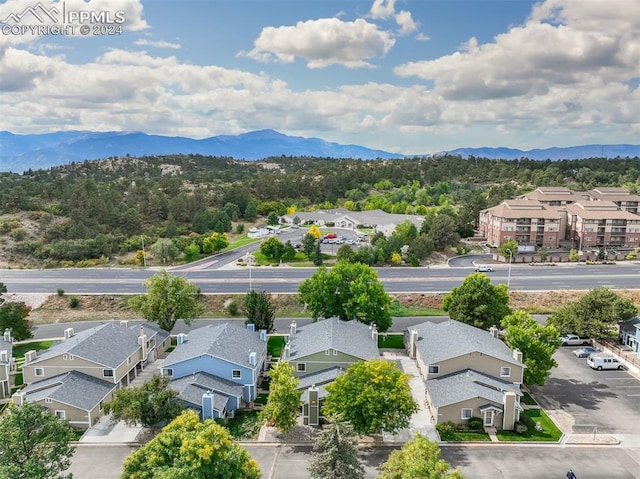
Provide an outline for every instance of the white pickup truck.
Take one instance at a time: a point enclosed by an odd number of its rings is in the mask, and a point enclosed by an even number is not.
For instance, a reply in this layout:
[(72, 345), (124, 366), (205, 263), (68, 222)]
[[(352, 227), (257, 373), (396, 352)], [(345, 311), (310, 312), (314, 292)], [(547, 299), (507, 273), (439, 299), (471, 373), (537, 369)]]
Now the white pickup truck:
[(591, 344), (590, 338), (581, 337), (577, 335), (573, 334), (569, 334), (560, 337), (562, 346), (568, 346), (587, 345)]

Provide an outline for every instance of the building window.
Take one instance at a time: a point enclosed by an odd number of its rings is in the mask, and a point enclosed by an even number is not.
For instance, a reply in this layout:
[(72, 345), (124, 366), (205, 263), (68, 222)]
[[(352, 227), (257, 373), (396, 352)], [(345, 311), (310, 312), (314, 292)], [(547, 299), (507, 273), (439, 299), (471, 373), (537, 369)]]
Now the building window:
[(44, 402), (47, 403), (51, 403), (54, 401), (51, 398), (47, 397)]
[(169, 368), (164, 370), (164, 374), (169, 377), (172, 377), (173, 375), (173, 369), (171, 368)]
[(331, 350), (329, 349), (328, 348), (325, 352), (325, 355), (330, 355)]
[(306, 372), (306, 363), (297, 363), (297, 372)]
[(103, 372), (103, 377), (113, 377), (114, 375), (113, 369), (104, 369)]
[(333, 355), (336, 356), (338, 355), (338, 351), (334, 349), (333, 351)]
[(461, 413), (461, 419), (466, 420), (471, 418), (472, 416), (472, 412), (473, 412), (471, 408), (462, 408)]
[(35, 376), (44, 376), (44, 369), (42, 368), (35, 368)]
[(232, 370), (232, 378), (235, 379), (240, 379), (241, 377), (241, 370)]
[(104, 406), (104, 401), (100, 401), (99, 406), (99, 410), (102, 411)]
[(131, 357), (128, 357), (127, 360), (127, 365), (130, 365), (131, 363)]
[(439, 374), (439, 365), (430, 365), (428, 369), (429, 374)]
[(509, 367), (501, 367), (500, 372), (500, 376), (503, 377), (509, 377), (511, 374), (511, 368)]
[(69, 355), (69, 360), (73, 360), (74, 358), (74, 356), (73, 355)]
[(55, 415), (58, 419), (63, 420), (65, 419), (66, 415), (64, 410), (56, 410), (55, 413)]
[(66, 354), (63, 355), (63, 360), (67, 361), (66, 360), (68, 359), (68, 355)]

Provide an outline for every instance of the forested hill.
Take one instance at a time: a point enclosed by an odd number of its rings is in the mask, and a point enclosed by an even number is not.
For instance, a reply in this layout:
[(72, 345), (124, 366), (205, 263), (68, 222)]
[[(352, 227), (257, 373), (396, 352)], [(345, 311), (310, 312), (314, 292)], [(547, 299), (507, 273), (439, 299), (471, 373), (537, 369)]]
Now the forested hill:
[(456, 156), (367, 161), (303, 157), (278, 157), (256, 162), (237, 161), (231, 158), (194, 155), (173, 155), (135, 158), (126, 157), (76, 163), (44, 170), (0, 174), (0, 253), (43, 260), (60, 261), (101, 257), (134, 250), (140, 245), (140, 235), (146, 234), (148, 243), (163, 238), (177, 239), (218, 232), (233, 232), (241, 224), (249, 225), (272, 212), (282, 214), (288, 210), (341, 207), (352, 209), (381, 209), (388, 212), (425, 215), (441, 211), (453, 217), (460, 235), (472, 233), (479, 210), (540, 186), (564, 185), (579, 190), (602, 186), (624, 186), (635, 191), (640, 190), (640, 160), (595, 158), (562, 161), (496, 160), (473, 157), (466, 159)]

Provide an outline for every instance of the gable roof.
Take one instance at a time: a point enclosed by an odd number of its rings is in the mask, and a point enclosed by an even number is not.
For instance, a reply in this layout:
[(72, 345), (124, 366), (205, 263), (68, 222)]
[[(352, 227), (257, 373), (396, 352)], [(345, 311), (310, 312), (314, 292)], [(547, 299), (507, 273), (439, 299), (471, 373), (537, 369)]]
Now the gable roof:
[(68, 354), (111, 368), (116, 368), (139, 349), (138, 338), (142, 329), (148, 340), (156, 337), (157, 344), (163, 341), (170, 334), (165, 331), (160, 330), (157, 326), (147, 323), (136, 326), (126, 327), (113, 321), (77, 333), (61, 342), (53, 345), (48, 349), (38, 353), (37, 357), (25, 366), (29, 366), (64, 354)]
[(13, 343), (10, 341), (5, 341), (3, 337), (1, 335), (0, 338), (0, 351), (7, 351), (7, 359), (6, 361), (0, 360), (0, 364), (5, 365), (9, 365), (11, 361), (12, 357), (12, 353)]
[(53, 400), (82, 410), (89, 411), (99, 404), (110, 392), (116, 389), (117, 385), (77, 371), (71, 371), (40, 381), (33, 383), (22, 389), (26, 396), (26, 400), (30, 402), (37, 402), (48, 398)]
[(195, 409), (201, 410), (202, 406), (202, 396), (208, 392), (213, 392), (214, 398), (214, 409), (218, 411), (223, 411), (228, 402), (229, 396), (242, 397), (242, 387), (238, 384), (228, 380), (214, 376), (205, 372), (200, 372), (192, 375), (187, 376), (171, 381), (170, 387), (178, 393), (181, 400), (194, 406)]
[(621, 323), (620, 324), (620, 330), (628, 333), (635, 334), (636, 328), (640, 328), (640, 317), (635, 317)]
[(372, 338), (372, 332), (367, 325), (356, 321), (344, 321), (334, 318), (328, 318), (298, 328), (295, 334), (289, 337), (290, 347), (290, 353), (286, 360), (296, 360), (329, 349), (333, 349), (363, 360), (378, 358), (380, 354), (376, 343)]
[[(212, 324), (191, 331), (184, 342), (176, 347), (163, 362), (163, 369), (176, 364), (199, 356), (206, 355), (224, 360), (251, 369), (255, 369), (260, 366), (260, 357), (266, 355), (267, 343), (259, 338), (259, 333), (247, 329), (228, 322)], [(256, 352), (258, 360), (256, 366), (249, 364), (249, 356), (250, 352)]]
[(418, 339), (416, 347), (420, 353), (420, 357), (425, 364), (435, 364), (442, 361), (477, 352), (502, 360), (508, 363), (524, 367), (523, 363), (513, 359), (513, 353), (505, 343), (498, 338), (494, 337), (490, 332), (453, 320), (438, 323), (427, 321), (408, 329), (418, 331)]
[(345, 372), (344, 368), (338, 366), (334, 366), (323, 370), (307, 374), (299, 377), (299, 383), (296, 389), (307, 389), (314, 385), (318, 386), (327, 384), (335, 380), (339, 376)]
[(426, 380), (426, 389), (429, 395), (432, 406), (436, 408), (446, 406), (475, 398), (482, 398), (491, 402), (501, 404), (503, 403), (503, 397), (505, 392), (514, 392), (518, 396), (522, 395), (518, 386), (514, 384), (483, 374), (472, 369), (467, 369), (435, 379)]

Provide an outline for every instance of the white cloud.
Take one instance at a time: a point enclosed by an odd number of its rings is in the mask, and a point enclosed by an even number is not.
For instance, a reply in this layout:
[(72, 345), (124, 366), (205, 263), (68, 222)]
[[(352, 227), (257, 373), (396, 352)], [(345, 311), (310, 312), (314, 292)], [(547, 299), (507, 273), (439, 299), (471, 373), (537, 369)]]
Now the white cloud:
[(413, 20), (411, 12), (402, 10), (394, 16), (397, 23), (400, 27), (400, 34), (405, 35), (413, 32), (418, 29), (418, 24)]
[(282, 63), (292, 63), (297, 56), (305, 59), (309, 68), (322, 68), (334, 64), (340, 64), (350, 68), (372, 67), (367, 60), (384, 55), (391, 49), (395, 41), (388, 32), (382, 31), (375, 25), (363, 19), (357, 19), (351, 22), (343, 21), (337, 18), (325, 18), (298, 22), (295, 26), (265, 27), (254, 43), (254, 49), (247, 53), (242, 52), (238, 53), (262, 62), (275, 61)]
[(370, 10), (370, 17), (374, 19), (386, 19), (394, 15), (395, 11), (395, 0), (374, 0)]
[(416, 40), (425, 42), (430, 40), (430, 37), (425, 34), (421, 32), (415, 36), (415, 38)]
[(134, 42), (135, 45), (146, 46), (150, 46), (158, 48), (179, 49), (181, 48), (181, 45), (176, 43), (172, 43), (164, 41), (156, 41), (144, 39), (139, 39)]

